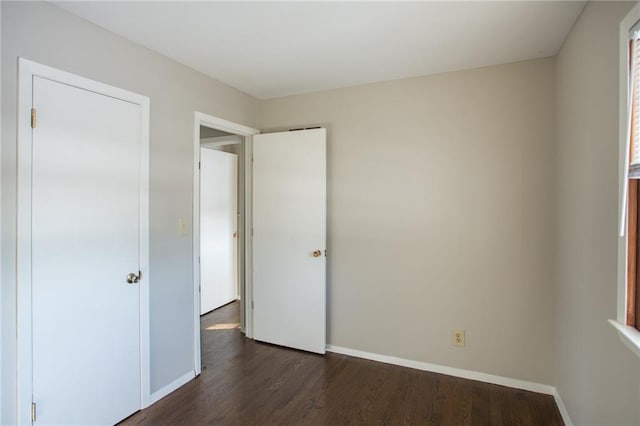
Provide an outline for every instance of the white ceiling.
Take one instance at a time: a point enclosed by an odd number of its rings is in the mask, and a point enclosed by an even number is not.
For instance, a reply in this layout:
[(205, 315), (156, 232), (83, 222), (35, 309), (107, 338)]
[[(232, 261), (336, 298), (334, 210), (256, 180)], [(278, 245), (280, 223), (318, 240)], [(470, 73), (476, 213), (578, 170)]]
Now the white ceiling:
[(493, 2), (474, 1), (470, 2), (73, 2), (54, 2), (59, 6), (98, 25), (256, 97), (263, 99), (328, 89), (544, 57), (556, 54), (584, 6), (585, 1), (511, 1)]

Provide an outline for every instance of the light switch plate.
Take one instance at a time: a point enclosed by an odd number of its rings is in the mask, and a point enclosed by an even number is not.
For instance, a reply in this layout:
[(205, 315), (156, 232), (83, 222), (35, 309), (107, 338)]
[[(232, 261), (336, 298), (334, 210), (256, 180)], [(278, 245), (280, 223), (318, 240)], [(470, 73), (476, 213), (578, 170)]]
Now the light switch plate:
[(186, 218), (182, 217), (181, 216), (178, 220), (178, 230), (180, 235), (187, 235), (188, 233), (188, 222)]

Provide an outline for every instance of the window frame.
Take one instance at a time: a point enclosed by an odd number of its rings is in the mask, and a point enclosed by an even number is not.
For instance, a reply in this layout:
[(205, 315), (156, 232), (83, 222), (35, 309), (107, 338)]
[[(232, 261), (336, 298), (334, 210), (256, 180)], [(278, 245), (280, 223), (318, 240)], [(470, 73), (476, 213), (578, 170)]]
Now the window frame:
[(626, 232), (627, 244), (627, 250), (626, 261), (627, 265), (626, 288), (626, 307), (625, 324), (640, 331), (640, 308), (638, 286), (640, 279), (639, 252), (640, 254), (639, 222), (640, 202), (637, 170), (639, 166), (634, 155), (640, 145), (640, 135), (636, 134), (638, 130), (638, 120), (640, 120), (640, 111), (638, 111), (638, 97), (640, 97), (640, 55), (639, 51), (640, 35), (640, 20), (629, 31), (627, 37), (627, 95), (627, 127), (628, 159), (625, 165), (627, 169), (627, 187), (626, 214), (627, 228)]
[[(638, 263), (640, 255), (640, 240), (639, 242), (640, 223), (636, 222), (635, 239), (627, 239), (628, 199), (629, 192), (628, 171), (630, 148), (628, 143), (629, 139), (629, 58), (629, 42), (631, 32), (640, 21), (640, 3), (634, 6), (620, 23), (619, 30), (619, 136), (618, 140), (619, 156), (619, 183), (618, 187), (619, 201), (619, 218), (618, 259), (616, 319), (610, 319), (609, 323), (617, 332), (620, 339), (634, 354), (640, 358), (640, 332), (637, 328), (627, 325), (628, 295), (629, 275), (628, 261), (629, 243), (635, 241), (635, 288), (638, 289), (640, 282), (640, 270)], [(640, 208), (640, 200), (636, 204)]]
[(640, 257), (637, 255), (640, 253), (639, 222), (638, 214), (640, 213), (640, 198), (638, 193), (639, 183), (639, 179), (628, 178), (627, 225), (627, 274), (626, 297), (626, 311), (625, 324), (640, 331), (640, 304), (638, 300), (639, 265)]

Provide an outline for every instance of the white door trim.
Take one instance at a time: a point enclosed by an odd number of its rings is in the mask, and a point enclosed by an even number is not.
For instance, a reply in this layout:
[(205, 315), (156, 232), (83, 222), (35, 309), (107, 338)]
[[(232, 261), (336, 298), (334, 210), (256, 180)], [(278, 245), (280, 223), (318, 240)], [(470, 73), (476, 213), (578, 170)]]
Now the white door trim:
[(200, 254), (200, 204), (199, 200), (200, 186), (199, 164), (200, 160), (200, 126), (208, 127), (244, 137), (244, 207), (245, 224), (242, 236), (244, 244), (244, 283), (240, 283), (240, 287), (244, 286), (244, 296), (243, 300), (245, 317), (245, 335), (253, 339), (253, 319), (251, 306), (252, 298), (252, 263), (251, 259), (252, 249), (251, 231), (252, 227), (251, 209), (252, 197), (252, 136), (258, 134), (258, 130), (236, 123), (196, 111), (194, 115), (194, 146), (192, 210), (193, 259), (194, 319), (194, 370), (197, 377), (201, 372), (200, 312), (200, 294), (199, 290), (200, 276), (199, 258)]
[(19, 57), (18, 88), (18, 108), (17, 139), (18, 146), (17, 177), (17, 346), (17, 424), (31, 424), (32, 374), (32, 324), (31, 281), (31, 200), (32, 150), (31, 113), (33, 94), (32, 77), (36, 76), (140, 105), (141, 109), (141, 141), (140, 177), (141, 181), (140, 200), (140, 266), (143, 278), (140, 282), (140, 355), (141, 377), (140, 408), (148, 407), (150, 400), (149, 332), (149, 286), (150, 282), (149, 259), (149, 202), (148, 193), (149, 171), (149, 113), (150, 101), (147, 97), (36, 63)]
[(205, 138), (201, 138), (200, 148), (216, 147), (228, 145), (241, 144), (244, 140), (244, 138), (236, 135), (229, 136), (224, 136)]

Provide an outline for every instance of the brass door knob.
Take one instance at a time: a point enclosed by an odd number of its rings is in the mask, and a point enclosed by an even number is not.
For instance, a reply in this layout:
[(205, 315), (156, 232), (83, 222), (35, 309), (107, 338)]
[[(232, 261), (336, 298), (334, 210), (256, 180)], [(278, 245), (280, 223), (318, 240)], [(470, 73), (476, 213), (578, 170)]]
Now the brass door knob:
[(321, 255), (321, 250), (316, 250), (312, 253), (313, 257), (320, 257)]

